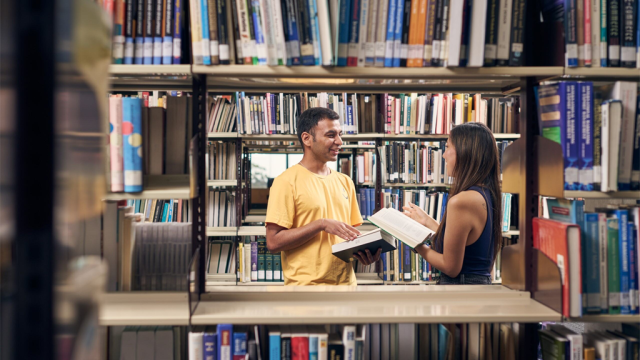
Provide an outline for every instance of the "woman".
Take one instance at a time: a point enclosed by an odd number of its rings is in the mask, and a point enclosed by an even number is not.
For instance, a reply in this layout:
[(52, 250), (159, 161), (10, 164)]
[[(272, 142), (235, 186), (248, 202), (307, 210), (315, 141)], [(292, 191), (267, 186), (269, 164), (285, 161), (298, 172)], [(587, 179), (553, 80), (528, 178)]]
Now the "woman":
[(453, 128), (447, 142), (447, 148), (443, 156), (446, 162), (448, 175), (454, 178), (449, 200), (441, 223), (439, 224), (419, 207), (412, 204), (404, 209), (406, 215), (436, 232), (432, 237), (434, 250), (423, 244), (414, 249), (434, 267), (442, 272), (438, 284), (491, 284), (490, 276), (494, 260), (500, 248), (501, 230), (501, 207), (500, 166), (496, 142), (491, 132), (485, 125), (478, 123), (467, 123)]

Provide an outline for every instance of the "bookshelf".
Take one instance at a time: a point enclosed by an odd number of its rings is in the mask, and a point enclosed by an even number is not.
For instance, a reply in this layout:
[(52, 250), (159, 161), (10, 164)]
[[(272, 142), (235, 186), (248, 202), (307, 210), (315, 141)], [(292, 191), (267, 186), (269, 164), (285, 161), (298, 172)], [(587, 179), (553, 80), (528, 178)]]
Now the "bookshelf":
[(100, 305), (99, 322), (103, 326), (150, 325), (150, 326), (177, 325), (183, 326), (189, 324), (189, 306), (188, 297), (185, 292), (122, 292), (120, 293), (106, 293), (101, 296), (100, 301)]
[(596, 199), (640, 199), (640, 191), (625, 191), (609, 192), (587, 191), (564, 191), (563, 198), (573, 198)]

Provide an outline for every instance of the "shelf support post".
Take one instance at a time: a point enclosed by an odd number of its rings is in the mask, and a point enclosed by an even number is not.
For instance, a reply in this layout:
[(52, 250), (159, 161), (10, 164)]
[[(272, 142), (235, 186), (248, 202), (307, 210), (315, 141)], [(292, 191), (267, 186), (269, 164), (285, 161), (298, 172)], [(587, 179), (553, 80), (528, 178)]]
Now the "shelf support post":
[(199, 265), (197, 271), (197, 287), (199, 295), (205, 291), (205, 248), (207, 239), (206, 234), (206, 192), (208, 189), (207, 182), (205, 158), (207, 143), (206, 122), (208, 118), (207, 113), (207, 79), (206, 75), (200, 74), (194, 74), (192, 79), (193, 85), (193, 104), (192, 108), (193, 112), (192, 117), (193, 135), (198, 138), (194, 155), (196, 158), (197, 176), (196, 196), (191, 200), (192, 208), (192, 254), (194, 254), (199, 247)]

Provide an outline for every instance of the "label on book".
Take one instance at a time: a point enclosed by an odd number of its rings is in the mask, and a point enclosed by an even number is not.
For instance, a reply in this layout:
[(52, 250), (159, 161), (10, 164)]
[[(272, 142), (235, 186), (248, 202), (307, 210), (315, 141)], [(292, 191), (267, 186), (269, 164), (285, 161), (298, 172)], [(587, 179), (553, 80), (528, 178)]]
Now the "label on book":
[(277, 59), (286, 59), (286, 49), (281, 46), (276, 46), (276, 51)]
[(144, 54), (143, 53), (143, 44), (141, 43), (137, 44), (136, 44), (134, 49), (135, 57), (136, 58), (143, 58)]
[(485, 56), (484, 54), (485, 59), (496, 59), (497, 57), (497, 45), (493, 44), (485, 44)]
[(113, 37), (113, 42), (116, 43), (124, 43), (125, 41), (125, 37), (121, 35), (117, 35)]
[[(595, 166), (594, 164), (593, 169), (593, 176), (594, 182), (600, 184), (601, 182), (601, 166)], [(640, 182), (640, 177), (639, 180)]]
[(578, 59), (583, 60), (584, 60), (584, 45), (578, 45)]
[(244, 55), (244, 57), (254, 57), (255, 55), (255, 51), (253, 50), (252, 49), (251, 43), (252, 42), (244, 40), (246, 41), (241, 41), (242, 51)]
[(584, 53), (586, 63), (590, 64), (592, 60), (592, 46), (590, 45), (586, 45), (585, 44), (584, 49), (585, 55)]
[(608, 54), (609, 60), (619, 60), (620, 58), (620, 46), (618, 45), (609, 45), (609, 52)]
[(113, 58), (123, 58), (124, 56), (124, 46), (122, 43), (118, 43), (114, 42), (113, 47), (113, 55), (112, 53)]
[(146, 42), (148, 43), (144, 43), (143, 52), (143, 56), (146, 57), (152, 57), (153, 55), (153, 43), (150, 43)]
[(213, 56), (219, 56), (219, 42), (216, 40), (210, 40), (210, 55)]
[(171, 57), (172, 55), (173, 42), (165, 41), (162, 45), (162, 53), (164, 57)]
[(577, 59), (578, 57), (578, 45), (576, 44), (567, 44), (566, 47), (566, 54), (567, 58), (572, 59)]
[(298, 40), (294, 40), (296, 41), (290, 41), (290, 49), (291, 47), (290, 57), (293, 58), (300, 57), (300, 45)]
[(621, 295), (621, 306), (624, 307), (629, 307), (630, 305), (629, 293), (627, 292), (622, 292)]
[(258, 270), (258, 279), (265, 279), (265, 270)]
[(606, 58), (607, 50), (608, 46), (606, 42), (601, 42), (600, 45), (600, 55), (601, 59), (604, 58)]
[(308, 56), (313, 56), (314, 54), (313, 49), (313, 45), (311, 44), (300, 45), (301, 56), (302, 55), (303, 57)]
[(338, 56), (341, 58), (346, 58), (348, 53), (348, 48), (349, 44), (343, 43), (339, 43), (338, 46)]
[(387, 58), (393, 58), (394, 42), (392, 41), (387, 41), (385, 44), (385, 50), (384, 57)]
[[(523, 52), (524, 45), (521, 43), (513, 43), (512, 46), (512, 52), (514, 52), (518, 53)], [(485, 46), (486, 48), (486, 45)]]
[(174, 38), (173, 41), (173, 56), (174, 58), (182, 56), (181, 55), (181, 39), (177, 38)]
[(153, 52), (154, 56), (159, 57), (157, 56), (162, 56), (162, 42), (154, 42), (153, 45)]
[(440, 54), (441, 46), (441, 41), (437, 40), (433, 40), (432, 47), (431, 59), (438, 59)]
[(281, 275), (280, 271), (274, 271), (273, 274), (273, 280), (279, 281), (280, 279), (281, 281)]
[(271, 271), (267, 271), (266, 274), (266, 280), (268, 281), (272, 281), (273, 279), (273, 273)]
[(619, 292), (610, 292), (609, 295), (609, 306), (612, 307), (619, 307), (621, 303), (621, 297)]
[(621, 50), (621, 61), (626, 62), (632, 62), (636, 60), (636, 51), (635, 47), (628, 47), (624, 46)]
[(124, 57), (127, 58), (132, 58), (134, 55), (134, 44), (131, 42), (127, 43), (125, 43), (124, 50)]
[(640, 182), (640, 171), (632, 171), (631, 176), (631, 181), (634, 182)]
[(408, 55), (409, 49), (407, 44), (401, 44), (400, 47), (400, 58), (403, 59), (407, 59), (408, 57)]
[(221, 61), (224, 60), (229, 60), (230, 51), (229, 49), (229, 45), (227, 44), (223, 44), (219, 45), (219, 56)]
[(265, 44), (259, 44), (256, 46), (257, 54), (258, 58), (262, 59), (266, 59), (267, 55), (267, 51), (266, 46)]
[(236, 49), (238, 57), (239, 58), (243, 59), (245, 57), (244, 54), (242, 44), (242, 40), (238, 39), (236, 41)]
[(375, 56), (378, 57), (382, 57), (382, 59), (385, 55), (386, 43), (384, 42), (376, 42), (375, 47)]
[(348, 57), (350, 57), (357, 58), (359, 53), (359, 44), (355, 43), (349, 43), (348, 48)]
[(368, 58), (373, 58), (375, 55), (375, 43), (371, 42), (367, 42), (366, 44), (365, 42), (365, 56)]

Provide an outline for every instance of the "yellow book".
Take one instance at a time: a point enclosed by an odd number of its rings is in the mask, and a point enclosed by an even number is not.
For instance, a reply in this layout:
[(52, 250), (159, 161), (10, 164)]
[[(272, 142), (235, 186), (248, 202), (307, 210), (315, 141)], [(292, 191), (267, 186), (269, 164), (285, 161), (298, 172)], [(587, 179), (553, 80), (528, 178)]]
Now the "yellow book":
[(473, 120), (473, 98), (472, 96), (468, 96), (467, 115), (465, 121), (466, 122), (472, 122)]

